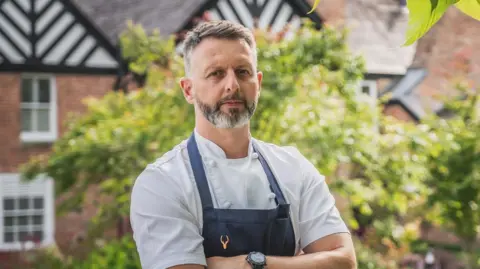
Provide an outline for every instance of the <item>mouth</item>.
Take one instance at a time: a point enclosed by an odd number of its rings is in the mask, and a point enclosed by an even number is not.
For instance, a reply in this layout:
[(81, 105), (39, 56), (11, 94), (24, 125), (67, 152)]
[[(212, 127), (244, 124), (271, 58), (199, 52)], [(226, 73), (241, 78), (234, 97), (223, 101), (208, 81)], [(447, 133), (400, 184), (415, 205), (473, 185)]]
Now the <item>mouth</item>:
[(233, 106), (239, 106), (244, 105), (244, 101), (238, 100), (228, 100), (230, 101), (226, 101), (222, 103), (222, 105)]

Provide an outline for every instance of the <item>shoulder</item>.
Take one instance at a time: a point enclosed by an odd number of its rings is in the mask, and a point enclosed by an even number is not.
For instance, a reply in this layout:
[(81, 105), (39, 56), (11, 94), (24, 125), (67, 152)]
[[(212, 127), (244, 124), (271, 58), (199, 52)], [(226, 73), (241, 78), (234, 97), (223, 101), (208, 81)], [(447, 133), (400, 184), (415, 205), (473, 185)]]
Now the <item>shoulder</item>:
[(182, 142), (163, 154), (154, 161), (148, 164), (138, 176), (135, 180), (134, 185), (134, 190), (143, 187), (144, 189), (148, 189), (152, 191), (170, 190), (173, 195), (177, 189), (180, 192), (183, 187), (181, 168), (185, 158), (183, 153), (186, 148), (186, 142), (182, 140)]
[(298, 168), (305, 168), (311, 164), (309, 160), (299, 151), (297, 147), (293, 146), (284, 146), (271, 143), (260, 140), (255, 139), (255, 142), (262, 154), (267, 156), (263, 156), (276, 163), (276, 162), (280, 162), (288, 165), (289, 166), (294, 166)]
[(294, 146), (283, 146), (259, 140), (254, 140), (258, 146), (259, 150), (267, 161), (273, 165), (272, 170), (276, 170), (276, 174), (283, 182), (287, 188), (300, 188), (300, 193), (303, 193), (318, 184), (324, 183), (325, 179), (325, 176), (321, 174), (311, 161)]
[(165, 173), (170, 174), (174, 173), (177, 169), (175, 167), (180, 165), (185, 159), (185, 155), (183, 154), (185, 151), (187, 146), (186, 139), (158, 158), (153, 162), (151, 164), (147, 165), (146, 169), (154, 169), (159, 170)]

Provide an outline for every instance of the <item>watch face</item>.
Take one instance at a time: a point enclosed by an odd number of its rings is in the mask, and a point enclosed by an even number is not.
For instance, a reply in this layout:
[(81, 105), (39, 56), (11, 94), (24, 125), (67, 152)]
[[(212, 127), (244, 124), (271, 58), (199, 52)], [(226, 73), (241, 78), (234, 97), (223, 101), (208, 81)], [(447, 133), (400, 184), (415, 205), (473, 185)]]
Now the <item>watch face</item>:
[(252, 253), (251, 258), (252, 261), (256, 263), (264, 263), (265, 259), (265, 256), (263, 254), (259, 253)]

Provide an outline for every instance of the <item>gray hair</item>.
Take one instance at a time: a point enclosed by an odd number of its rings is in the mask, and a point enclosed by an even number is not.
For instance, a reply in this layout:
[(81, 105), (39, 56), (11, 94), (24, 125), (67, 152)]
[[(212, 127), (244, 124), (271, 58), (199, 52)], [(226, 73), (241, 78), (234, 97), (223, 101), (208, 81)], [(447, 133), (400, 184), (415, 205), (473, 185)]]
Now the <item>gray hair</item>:
[(199, 45), (202, 40), (209, 37), (213, 38), (233, 40), (243, 40), (249, 45), (252, 50), (254, 58), (255, 66), (257, 61), (256, 43), (253, 34), (251, 30), (240, 24), (225, 20), (220, 20), (216, 21), (210, 21), (201, 23), (187, 33), (184, 42), (183, 53), (185, 69), (185, 72), (188, 76), (190, 69), (191, 54), (194, 48)]

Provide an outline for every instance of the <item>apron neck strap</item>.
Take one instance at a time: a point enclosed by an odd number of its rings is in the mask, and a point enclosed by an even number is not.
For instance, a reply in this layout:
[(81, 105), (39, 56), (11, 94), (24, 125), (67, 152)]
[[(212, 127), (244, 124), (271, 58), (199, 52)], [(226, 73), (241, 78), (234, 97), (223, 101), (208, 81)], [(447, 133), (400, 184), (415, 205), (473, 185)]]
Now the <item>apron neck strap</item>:
[(274, 175), (267, 162), (261, 153), (256, 148), (255, 143), (253, 143), (253, 149), (258, 155), (259, 160), (261, 164), (269, 182), (270, 188), (275, 195), (275, 197), (277, 204), (281, 205), (282, 204), (287, 204), (286, 200), (276, 179)]
[(196, 183), (200, 196), (202, 204), (203, 209), (214, 209), (213, 204), (207, 179), (202, 160), (194, 135), (193, 132), (188, 140), (187, 145), (188, 154), (189, 156), (191, 165)]
[[(191, 165), (201, 200), (203, 209), (214, 209), (208, 182), (200, 153), (195, 138), (194, 133), (192, 133), (187, 142), (187, 147), (188, 153), (190, 160)], [(258, 154), (259, 160), (266, 175), (269, 182), (270, 187), (275, 196), (277, 204), (286, 204), (285, 198), (281, 190), (275, 177), (268, 164), (263, 156), (256, 148), (255, 143), (253, 143), (253, 150)]]

